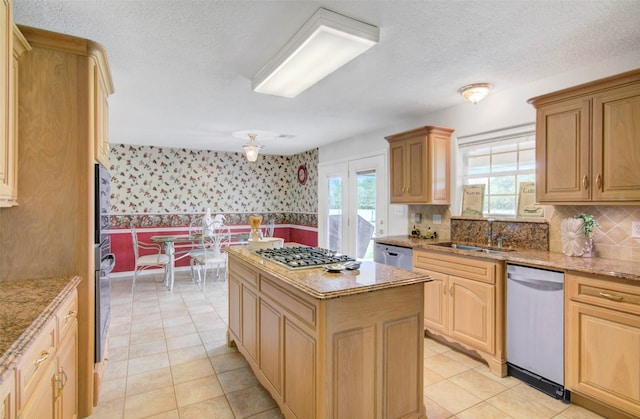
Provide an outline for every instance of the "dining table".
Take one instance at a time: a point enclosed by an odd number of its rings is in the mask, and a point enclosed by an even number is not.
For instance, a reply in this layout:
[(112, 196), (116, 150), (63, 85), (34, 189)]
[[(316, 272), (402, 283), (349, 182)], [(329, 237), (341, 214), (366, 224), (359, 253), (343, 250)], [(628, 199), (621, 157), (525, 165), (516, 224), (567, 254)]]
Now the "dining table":
[[(202, 234), (162, 234), (160, 235), (154, 235), (150, 237), (150, 241), (162, 245), (170, 260), (169, 265), (169, 274), (165, 285), (169, 291), (173, 290), (175, 275), (175, 262), (180, 259), (189, 255), (192, 250), (196, 250), (201, 244)], [(244, 243), (248, 240), (249, 234), (245, 232), (239, 233), (231, 233), (232, 241), (236, 244)], [(176, 250), (179, 252), (176, 257)]]

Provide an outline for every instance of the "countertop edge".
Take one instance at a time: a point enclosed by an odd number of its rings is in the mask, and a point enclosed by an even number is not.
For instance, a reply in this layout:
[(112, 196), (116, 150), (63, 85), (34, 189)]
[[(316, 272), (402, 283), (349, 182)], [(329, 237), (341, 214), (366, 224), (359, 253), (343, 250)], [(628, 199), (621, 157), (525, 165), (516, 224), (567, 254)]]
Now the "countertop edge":
[(33, 342), (38, 334), (55, 313), (61, 304), (78, 285), (82, 279), (80, 276), (76, 275), (69, 278), (69, 281), (59, 294), (53, 299), (36, 319), (25, 330), (20, 336), (7, 350), (0, 358), (0, 383), (4, 382), (6, 375), (14, 369), (19, 359), (30, 346)]
[[(267, 261), (263, 262), (263, 260), (257, 261), (253, 258), (247, 256), (238, 251), (231, 249), (228, 253), (257, 268), (257, 269), (262, 270), (298, 290), (313, 298), (320, 300), (325, 300), (353, 295), (362, 294), (392, 288), (427, 282), (432, 280), (429, 276), (420, 274), (419, 276), (411, 279), (401, 280), (373, 285), (366, 286), (361, 288), (344, 290), (329, 292), (319, 292), (312, 288), (307, 287), (300, 283), (290, 279), (276, 270), (270, 269), (271, 262)], [(320, 268), (312, 268), (315, 269), (322, 269)]]
[(532, 265), (552, 270), (571, 271), (606, 276), (619, 279), (635, 281), (640, 281), (640, 269), (636, 268), (637, 262), (600, 258), (596, 257), (588, 258), (569, 256), (556, 252), (533, 250), (516, 250), (497, 253), (482, 253), (440, 246), (437, 244), (452, 242), (449, 240), (435, 239), (419, 239), (400, 236), (374, 238), (374, 242), (410, 248), (417, 250), (428, 250), (486, 259), (501, 260), (508, 263)]

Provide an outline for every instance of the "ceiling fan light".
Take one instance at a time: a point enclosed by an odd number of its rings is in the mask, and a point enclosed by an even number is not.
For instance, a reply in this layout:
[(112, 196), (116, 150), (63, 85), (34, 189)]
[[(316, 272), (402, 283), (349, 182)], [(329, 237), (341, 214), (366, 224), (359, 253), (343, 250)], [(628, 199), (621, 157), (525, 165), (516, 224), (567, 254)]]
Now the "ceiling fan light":
[(379, 28), (374, 26), (325, 9), (321, 7), (300, 29), (275, 56), (268, 61), (252, 80), (252, 87), (255, 92), (291, 98), (296, 96), (317, 82), (366, 51), (377, 43), (379, 39)]
[(492, 88), (492, 84), (488, 83), (475, 83), (464, 86), (458, 90), (458, 93), (462, 95), (465, 99), (475, 104), (488, 96), (489, 92)]

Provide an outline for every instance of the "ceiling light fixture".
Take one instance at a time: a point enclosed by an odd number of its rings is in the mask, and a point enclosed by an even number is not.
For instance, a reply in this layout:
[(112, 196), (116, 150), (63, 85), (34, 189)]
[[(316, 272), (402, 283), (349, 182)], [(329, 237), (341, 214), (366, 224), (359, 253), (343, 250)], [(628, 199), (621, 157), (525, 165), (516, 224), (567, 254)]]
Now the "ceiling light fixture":
[(470, 84), (463, 87), (458, 90), (458, 93), (462, 95), (466, 99), (474, 104), (474, 105), (488, 96), (489, 92), (493, 86), (489, 83), (476, 83), (474, 84)]
[(379, 41), (379, 28), (374, 26), (325, 9), (321, 7), (298, 31), (273, 58), (268, 61), (252, 80), (252, 87), (255, 92), (291, 98), (296, 96), (314, 84), (370, 48)]
[(250, 162), (256, 162), (259, 152), (262, 147), (255, 142), (256, 134), (252, 133), (249, 133), (249, 143), (245, 144), (243, 148), (245, 152), (247, 160)]

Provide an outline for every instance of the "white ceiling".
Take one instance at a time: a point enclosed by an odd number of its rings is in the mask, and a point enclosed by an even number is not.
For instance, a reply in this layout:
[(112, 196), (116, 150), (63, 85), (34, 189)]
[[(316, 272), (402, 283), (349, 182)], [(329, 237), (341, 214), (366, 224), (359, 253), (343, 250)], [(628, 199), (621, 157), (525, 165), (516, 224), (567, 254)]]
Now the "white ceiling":
[[(460, 104), (457, 88), (473, 82), (493, 82), (495, 93), (613, 57), (640, 52), (640, 0), (534, 0), (334, 1), (96, 0), (39, 1), (14, 0), (14, 20), (21, 24), (92, 39), (106, 47), (116, 91), (110, 98), (110, 141), (118, 143), (241, 152), (243, 141), (230, 135), (237, 130), (271, 131), (286, 137), (256, 140), (266, 146), (263, 153), (288, 155), (411, 120), (434, 111)], [(251, 90), (251, 77), (273, 56), (320, 6), (380, 27), (380, 43), (294, 99), (257, 94)]]

